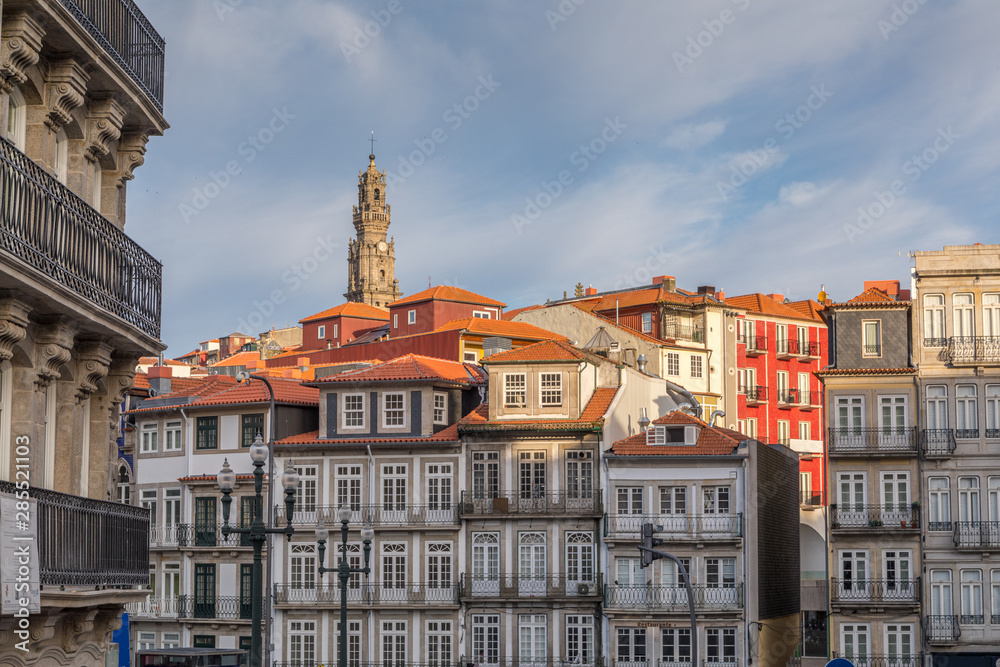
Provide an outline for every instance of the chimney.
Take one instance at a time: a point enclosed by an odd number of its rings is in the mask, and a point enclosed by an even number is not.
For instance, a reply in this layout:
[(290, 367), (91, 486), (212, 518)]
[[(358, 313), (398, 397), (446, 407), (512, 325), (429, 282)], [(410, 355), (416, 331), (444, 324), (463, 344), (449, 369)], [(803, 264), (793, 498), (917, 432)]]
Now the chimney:
[(592, 296), (597, 295), (598, 291), (597, 289), (592, 287), (593, 286), (590, 286), (585, 289), (585, 296)]
[(664, 289), (671, 292), (676, 292), (676, 281), (674, 276), (665, 275), (661, 276), (653, 277), (653, 285), (662, 284)]
[(785, 297), (783, 294), (775, 293), (765, 295), (774, 301), (778, 303), (784, 303)]
[(636, 360), (636, 364), (639, 371), (645, 374), (645, 368), (647, 364), (647, 359), (644, 354), (640, 354)]
[(698, 286), (697, 291), (698, 295), (705, 296), (713, 296), (715, 293), (715, 287), (706, 285), (707, 286)]
[(310, 358), (305, 356), (297, 357), (296, 364), (299, 367), (308, 367), (310, 363)]
[(724, 301), (725, 299), (725, 292), (720, 290), (720, 291), (715, 292), (715, 298), (720, 301)]
[(159, 396), (170, 393), (171, 389), (172, 368), (168, 366), (162, 366), (158, 365), (149, 367), (147, 373), (152, 395)]
[(326, 339), (326, 349), (332, 349), (333, 347), (332, 339), (327, 338), (329, 339)]

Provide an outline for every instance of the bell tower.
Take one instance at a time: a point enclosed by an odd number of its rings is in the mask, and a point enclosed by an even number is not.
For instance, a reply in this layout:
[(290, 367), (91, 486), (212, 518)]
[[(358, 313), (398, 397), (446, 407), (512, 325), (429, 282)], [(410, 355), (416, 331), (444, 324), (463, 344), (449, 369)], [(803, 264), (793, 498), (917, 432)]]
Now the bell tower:
[(358, 195), (358, 205), (353, 207), (353, 222), (356, 232), (356, 239), (350, 240), (348, 256), (348, 291), (344, 296), (349, 302), (359, 302), (385, 309), (389, 303), (399, 299), (402, 295), (394, 275), (394, 242), (392, 238), (387, 239), (387, 233), (390, 222), (390, 207), (385, 200), (386, 179), (385, 172), (379, 172), (375, 165), (375, 157), (373, 152), (369, 157), (368, 169), (359, 172)]

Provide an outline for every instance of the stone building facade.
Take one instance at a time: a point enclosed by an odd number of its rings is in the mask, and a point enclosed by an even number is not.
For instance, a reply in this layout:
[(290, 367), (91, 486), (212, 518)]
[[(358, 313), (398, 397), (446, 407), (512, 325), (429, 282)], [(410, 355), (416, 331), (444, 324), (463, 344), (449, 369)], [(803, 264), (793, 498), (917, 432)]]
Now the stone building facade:
[(402, 294), (394, 274), (395, 257), (393, 238), (386, 238), (390, 222), (391, 208), (386, 202), (386, 181), (385, 172), (379, 172), (375, 165), (375, 155), (369, 154), (370, 163), (367, 170), (359, 172), (358, 205), (353, 208), (353, 223), (358, 237), (349, 243), (348, 264), (348, 291), (344, 296), (348, 301), (365, 303), (379, 308), (386, 308), (388, 304), (400, 298)]

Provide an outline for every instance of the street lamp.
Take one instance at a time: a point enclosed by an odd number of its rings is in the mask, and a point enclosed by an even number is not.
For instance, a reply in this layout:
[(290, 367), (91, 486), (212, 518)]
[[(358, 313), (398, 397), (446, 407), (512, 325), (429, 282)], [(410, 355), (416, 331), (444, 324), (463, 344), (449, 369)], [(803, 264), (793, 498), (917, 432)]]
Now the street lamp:
[(347, 667), (347, 638), (348, 634), (347, 619), (347, 592), (350, 575), (356, 573), (362, 573), (368, 576), (370, 572), (369, 566), (371, 547), (374, 531), (370, 526), (364, 526), (361, 530), (361, 536), (363, 541), (364, 561), (364, 568), (353, 568), (349, 565), (347, 554), (349, 523), (352, 516), (352, 510), (345, 506), (338, 509), (337, 516), (341, 523), (342, 547), (342, 554), (340, 562), (337, 567), (329, 568), (323, 567), (327, 541), (329, 537), (329, 530), (321, 516), (316, 528), (316, 534), (319, 551), (319, 562), (318, 571), (321, 576), (328, 572), (338, 572), (340, 587), (340, 602), (339, 667)]
[(299, 479), (297, 471), (289, 466), (284, 472), (281, 479), (285, 494), (287, 525), (283, 528), (271, 528), (266, 526), (263, 519), (263, 500), (262, 493), (264, 473), (263, 468), (268, 458), (269, 450), (259, 431), (249, 452), (253, 462), (255, 495), (253, 519), (249, 527), (230, 527), (229, 519), (232, 500), (231, 496), (236, 480), (236, 474), (230, 467), (226, 458), (217, 479), (222, 494), (223, 518), (222, 534), (226, 537), (233, 533), (248, 535), (254, 551), (251, 585), (252, 627), (251, 659), (250, 667), (262, 667), (263, 658), (261, 628), (263, 599), (262, 549), (268, 534), (283, 533), (289, 540), (293, 533), (292, 521), (296, 489)]

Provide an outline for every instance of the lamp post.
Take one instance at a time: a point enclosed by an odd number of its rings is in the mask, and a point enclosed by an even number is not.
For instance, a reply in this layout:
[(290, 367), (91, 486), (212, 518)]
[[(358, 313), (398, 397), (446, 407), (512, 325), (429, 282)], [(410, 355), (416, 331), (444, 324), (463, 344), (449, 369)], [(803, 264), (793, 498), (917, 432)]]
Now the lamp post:
[(262, 493), (264, 473), (263, 468), (268, 458), (269, 450), (259, 432), (250, 450), (250, 456), (253, 462), (255, 497), (253, 519), (249, 527), (230, 527), (229, 519), (232, 500), (231, 495), (237, 477), (225, 458), (223, 467), (218, 476), (218, 483), (222, 493), (223, 517), (222, 535), (226, 537), (233, 533), (249, 535), (254, 554), (251, 583), (252, 629), (251, 658), (250, 667), (263, 667), (263, 657), (261, 629), (263, 598), (262, 549), (268, 534), (283, 533), (289, 540), (293, 533), (292, 521), (296, 489), (299, 479), (298, 473), (291, 467), (286, 468), (282, 476), (285, 498), (287, 525), (283, 528), (267, 527), (263, 519), (263, 500)]
[(316, 533), (319, 550), (319, 562), (318, 571), (321, 576), (328, 572), (338, 572), (340, 587), (340, 613), (339, 656), (338, 663), (339, 667), (347, 667), (347, 638), (348, 634), (347, 619), (347, 592), (350, 575), (356, 573), (362, 573), (368, 576), (370, 572), (369, 564), (370, 560), (371, 544), (375, 532), (370, 526), (366, 526), (361, 529), (361, 536), (363, 541), (364, 561), (364, 568), (354, 568), (349, 565), (347, 553), (349, 526), (352, 510), (348, 507), (341, 507), (338, 511), (338, 518), (341, 522), (342, 554), (340, 562), (336, 567), (330, 568), (323, 567), (327, 541), (329, 537), (329, 530), (321, 517), (316, 529)]

